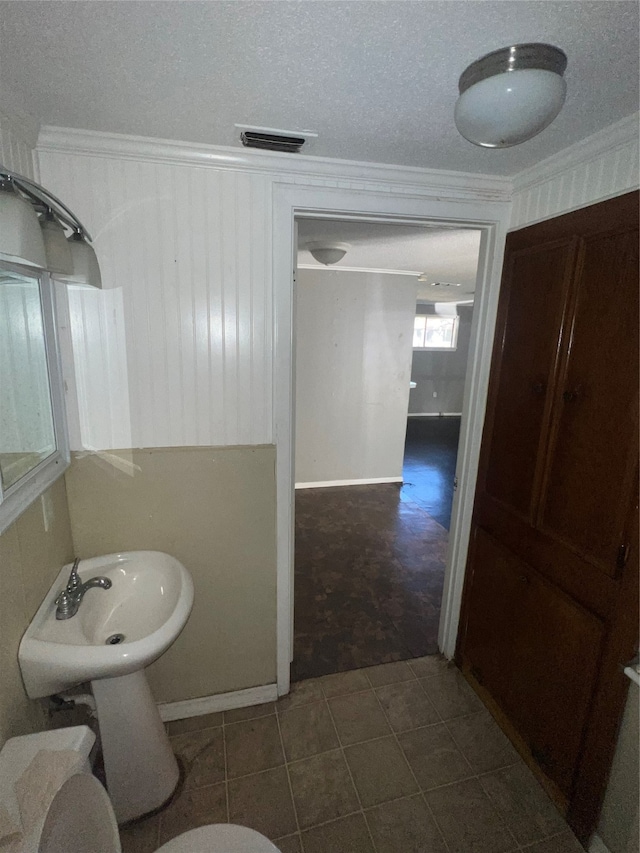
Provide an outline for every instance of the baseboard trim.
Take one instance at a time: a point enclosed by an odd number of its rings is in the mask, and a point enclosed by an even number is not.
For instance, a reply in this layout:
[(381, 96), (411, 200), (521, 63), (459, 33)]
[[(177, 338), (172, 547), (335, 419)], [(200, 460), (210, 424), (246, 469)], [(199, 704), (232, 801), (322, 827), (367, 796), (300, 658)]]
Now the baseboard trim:
[(408, 413), (408, 418), (414, 418), (437, 417), (461, 417), (461, 412), (445, 412), (439, 413)]
[(168, 703), (159, 703), (158, 708), (161, 718), (164, 722), (194, 717), (217, 712), (255, 705), (277, 700), (278, 694), (276, 683), (237, 691)]
[(588, 853), (610, 853), (609, 849), (598, 835), (595, 833), (590, 842)]
[(375, 478), (365, 479), (343, 480), (308, 482), (296, 483), (294, 489), (305, 489), (344, 486), (366, 485), (375, 484), (403, 483), (403, 477), (393, 477), (391, 478)]

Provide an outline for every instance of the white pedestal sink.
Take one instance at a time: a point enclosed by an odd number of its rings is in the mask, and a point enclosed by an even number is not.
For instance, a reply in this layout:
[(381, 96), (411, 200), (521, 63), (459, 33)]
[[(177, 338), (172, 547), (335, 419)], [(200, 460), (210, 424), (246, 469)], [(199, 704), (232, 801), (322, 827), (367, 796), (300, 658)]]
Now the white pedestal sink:
[(144, 674), (144, 668), (162, 655), (178, 636), (188, 619), (193, 603), (193, 584), (184, 566), (172, 557), (159, 552), (142, 551), (107, 555), (81, 561), (78, 568), (82, 583), (94, 576), (105, 576), (113, 582), (110, 589), (88, 589), (76, 615), (66, 620), (55, 620), (55, 598), (66, 584), (72, 566), (65, 566), (27, 629), (20, 645), (18, 657), (27, 694), (34, 699), (62, 692), (90, 680), (97, 706), (108, 790), (120, 824), (158, 808), (172, 795), (178, 780), (179, 770)]

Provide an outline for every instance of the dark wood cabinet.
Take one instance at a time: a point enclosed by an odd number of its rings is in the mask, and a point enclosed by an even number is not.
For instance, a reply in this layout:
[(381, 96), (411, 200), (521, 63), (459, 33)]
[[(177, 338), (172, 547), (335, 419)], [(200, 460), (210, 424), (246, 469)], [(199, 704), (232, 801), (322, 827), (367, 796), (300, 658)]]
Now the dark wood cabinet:
[(638, 628), (638, 193), (633, 193), (512, 233), (508, 237), (463, 603), (458, 658), (464, 672), (489, 703), (526, 758), (535, 768), (583, 841), (595, 827), (627, 688), (621, 665), (634, 655)]

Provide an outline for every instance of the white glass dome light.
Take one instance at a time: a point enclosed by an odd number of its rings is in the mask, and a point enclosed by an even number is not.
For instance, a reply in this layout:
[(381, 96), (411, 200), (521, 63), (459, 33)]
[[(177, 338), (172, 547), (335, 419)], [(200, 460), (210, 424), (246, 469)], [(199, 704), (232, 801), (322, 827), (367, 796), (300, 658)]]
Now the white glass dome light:
[(525, 142), (544, 130), (559, 114), (566, 96), (566, 83), (563, 77), (568, 58), (559, 48), (543, 43), (526, 43), (500, 49), (482, 57), (467, 68), (460, 77), (459, 86), (460, 96), (455, 107), (455, 124), (464, 138), (476, 145), (489, 148), (506, 148)]
[(343, 258), (350, 247), (350, 244), (339, 242), (326, 242), (315, 242), (309, 243), (304, 246), (310, 252), (314, 259), (325, 266), (335, 264)]

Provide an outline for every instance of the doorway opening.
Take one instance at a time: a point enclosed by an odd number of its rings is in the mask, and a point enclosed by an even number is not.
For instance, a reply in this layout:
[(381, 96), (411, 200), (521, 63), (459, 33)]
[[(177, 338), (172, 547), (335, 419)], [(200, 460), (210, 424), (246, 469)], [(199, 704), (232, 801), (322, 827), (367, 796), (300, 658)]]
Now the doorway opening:
[[(296, 680), (437, 653), (438, 637), (457, 460), (481, 240), (480, 229), (434, 225), (318, 218), (311, 215), (297, 219), (298, 245), (294, 293), (295, 484), (294, 535), (294, 629), (291, 677)], [(333, 264), (322, 264), (311, 251), (339, 245), (347, 252)]]

